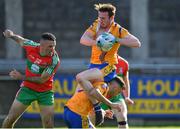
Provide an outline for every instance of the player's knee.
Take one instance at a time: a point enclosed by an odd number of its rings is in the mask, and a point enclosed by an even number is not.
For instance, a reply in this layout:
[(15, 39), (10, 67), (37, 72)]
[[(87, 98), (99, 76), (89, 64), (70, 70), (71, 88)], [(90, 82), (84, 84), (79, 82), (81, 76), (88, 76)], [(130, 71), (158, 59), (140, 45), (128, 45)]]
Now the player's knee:
[(76, 81), (81, 84), (84, 79), (82, 74), (80, 73), (76, 75)]
[(53, 115), (49, 114), (51, 115), (47, 115), (42, 118), (43, 124), (46, 128), (50, 128), (53, 127), (54, 123), (54, 120)]

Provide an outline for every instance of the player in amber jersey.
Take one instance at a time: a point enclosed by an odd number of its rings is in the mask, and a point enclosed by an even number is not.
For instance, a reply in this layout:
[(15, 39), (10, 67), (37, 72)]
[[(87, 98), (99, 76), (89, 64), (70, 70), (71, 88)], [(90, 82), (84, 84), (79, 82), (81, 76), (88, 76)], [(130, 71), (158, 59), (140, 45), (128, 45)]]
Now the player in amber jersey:
[(27, 58), (25, 75), (22, 74), (16, 70), (14, 70), (10, 72), (10, 76), (15, 79), (23, 81), (19, 90), (11, 107), (8, 115), (5, 119), (3, 123), (2, 128), (12, 128), (16, 121), (33, 101), (37, 101), (39, 105), (40, 109), (41, 118), (42, 118), (43, 127), (48, 128), (52, 128), (54, 125), (53, 116), (54, 118), (54, 105), (53, 107), (54, 99), (54, 95), (52, 91), (53, 77), (56, 72), (60, 62), (57, 54), (55, 50), (56, 43), (56, 39), (54, 35), (50, 33), (46, 33), (42, 34), (41, 38), (40, 43), (37, 43), (30, 40), (25, 39), (22, 37), (13, 33), (11, 30), (5, 30), (4, 35), (6, 38), (10, 38), (17, 42), (17, 43), (25, 49)]
[[(119, 56), (118, 57), (118, 64), (116, 64), (116, 72), (118, 76), (122, 77), (125, 83), (126, 88), (125, 89), (123, 92), (123, 94), (121, 93), (113, 97), (111, 96), (107, 96), (111, 102), (113, 102), (120, 103), (122, 106), (122, 110), (120, 112), (115, 109), (112, 109), (116, 117), (118, 124), (119, 129), (124, 129), (128, 128), (127, 115), (127, 108), (126, 103), (131, 104), (135, 103), (130, 98), (130, 91), (129, 74), (129, 65), (127, 61), (123, 58)], [(101, 105), (102, 109), (106, 110), (110, 109), (106, 104), (102, 103)]]
[[(131, 34), (124, 28), (114, 21), (116, 7), (110, 4), (97, 4), (96, 3), (95, 8), (98, 12), (98, 18), (85, 32), (82, 36), (80, 40), (80, 43), (86, 46), (88, 46), (92, 47), (91, 56), (91, 63), (89, 68), (92, 69), (87, 72), (84, 72), (84, 74), (78, 74), (76, 77), (77, 82), (84, 88), (82, 89), (87, 89), (87, 87), (93, 87), (90, 82), (89, 80), (90, 80), (95, 77), (97, 73), (95, 69), (100, 69), (104, 71), (104, 81), (107, 82), (111, 81), (116, 75), (115, 68), (115, 64), (117, 64), (117, 52), (121, 44), (130, 47), (140, 47), (141, 44), (137, 38)], [(104, 33), (105, 32), (111, 33), (114, 37), (114, 44), (111, 49), (107, 52), (102, 52), (104, 51), (99, 50), (96, 44), (96, 39), (100, 34)]]
[[(109, 65), (112, 65), (117, 64), (117, 52), (121, 44), (129, 47), (140, 47), (140, 43), (138, 39), (134, 36), (127, 31), (129, 30), (127, 30), (114, 21), (116, 7), (110, 4), (95, 4), (95, 8), (98, 12), (98, 18), (85, 32), (82, 36), (80, 40), (80, 43), (86, 46), (88, 46), (92, 47), (91, 56), (91, 61), (90, 68), (97, 68), (101, 69)], [(114, 37), (115, 38), (113, 47), (107, 52), (102, 52), (104, 51), (99, 50), (96, 44), (96, 39), (100, 34), (104, 33), (105, 32), (111, 33)], [(104, 81), (108, 82), (109, 81), (115, 76), (115, 69), (112, 70), (112, 71), (105, 76)]]
[[(83, 89), (79, 89), (67, 102), (64, 109), (64, 119), (69, 129), (70, 128), (90, 128), (94, 127), (90, 122), (88, 118), (88, 115), (90, 111), (92, 111), (93, 108), (95, 113), (102, 109), (100, 109), (98, 103), (97, 103), (93, 105), (93, 104)], [(110, 86), (107, 86), (107, 84), (103, 82), (98, 82), (92, 83), (96, 90), (98, 90), (105, 96), (110, 94), (114, 96), (120, 93), (124, 87), (124, 83), (122, 79), (119, 77), (115, 77), (108, 85)], [(96, 121), (98, 121), (97, 116), (96, 117)], [(113, 105), (113, 102), (112, 104), (109, 105)]]

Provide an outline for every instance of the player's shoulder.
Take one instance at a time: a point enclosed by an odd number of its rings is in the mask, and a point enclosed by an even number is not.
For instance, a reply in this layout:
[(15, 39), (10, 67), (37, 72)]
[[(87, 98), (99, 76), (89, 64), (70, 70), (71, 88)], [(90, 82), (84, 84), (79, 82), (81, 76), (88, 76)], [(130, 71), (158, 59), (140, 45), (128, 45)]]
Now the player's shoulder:
[(93, 24), (98, 24), (98, 19), (97, 19), (95, 20), (94, 20)]
[(120, 28), (121, 26), (119, 23), (115, 22), (114, 22), (113, 26), (118, 27)]
[(28, 46), (35, 47), (40, 46), (40, 43), (35, 42), (31, 40), (26, 40), (25, 42), (24, 40), (23, 46)]
[(118, 29), (120, 33), (124, 30), (128, 30), (119, 24), (115, 22), (114, 22), (113, 26), (117, 28), (118, 28)]
[(123, 27), (119, 24), (115, 22), (113, 22), (112, 26), (114, 29), (112, 30), (117, 30), (120, 34), (122, 31)]
[(58, 64), (60, 61), (58, 53), (55, 51), (52, 57), (52, 61), (54, 61), (51, 63), (55, 64)]
[(90, 27), (93, 28), (97, 26), (98, 24), (98, 19), (96, 19), (96, 21), (95, 19)]
[(119, 29), (123, 28), (119, 23), (115, 22), (113, 22), (112, 26)]

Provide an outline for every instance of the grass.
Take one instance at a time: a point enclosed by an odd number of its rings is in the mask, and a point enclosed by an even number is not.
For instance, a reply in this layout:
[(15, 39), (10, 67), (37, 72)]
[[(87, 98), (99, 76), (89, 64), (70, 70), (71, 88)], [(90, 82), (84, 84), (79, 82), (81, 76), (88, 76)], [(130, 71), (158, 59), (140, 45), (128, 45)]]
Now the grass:
[[(128, 129), (179, 129), (180, 127), (169, 127), (165, 126), (167, 127), (131, 127)], [(116, 127), (103, 127), (101, 128), (96, 128), (99, 129), (119, 129)]]
[[(131, 127), (128, 129), (180, 129), (180, 127), (176, 127), (168, 126), (170, 127), (167, 126), (165, 127)], [(119, 129), (116, 127), (102, 127), (100, 128), (96, 128), (99, 129)], [(34, 128), (14, 128), (17, 129), (36, 129)], [(53, 128), (56, 129), (68, 129), (66, 128)], [(43, 129), (41, 128), (35, 128), (38, 129)]]
[[(169, 127), (165, 126), (167, 127), (131, 127), (128, 129), (180, 129), (180, 127)], [(96, 128), (99, 129), (119, 129), (116, 127), (103, 127), (101, 128)]]
[[(167, 126), (161, 127), (163, 126), (159, 127), (158, 126), (156, 127), (131, 127), (128, 129), (180, 129), (180, 127), (176, 126), (176, 127), (171, 126)], [(100, 128), (95, 128), (98, 129), (119, 129), (116, 127), (98, 127)], [(16, 129), (44, 129), (42, 128), (13, 128)], [(56, 129), (68, 129), (64, 127), (65, 128), (53, 128)], [(1, 129), (1, 128), (0, 127), (0, 129)]]

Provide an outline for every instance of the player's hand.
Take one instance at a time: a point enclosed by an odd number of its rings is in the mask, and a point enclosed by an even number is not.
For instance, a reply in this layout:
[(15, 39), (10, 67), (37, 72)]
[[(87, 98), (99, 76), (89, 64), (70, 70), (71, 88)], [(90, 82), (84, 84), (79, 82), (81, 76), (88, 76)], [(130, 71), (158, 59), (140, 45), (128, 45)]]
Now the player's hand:
[(9, 74), (11, 78), (18, 80), (23, 80), (24, 76), (18, 71), (15, 69), (13, 70), (12, 70)]
[(122, 105), (118, 103), (112, 103), (110, 107), (113, 109), (117, 109), (120, 113), (122, 109)]
[(3, 33), (3, 35), (7, 38), (9, 38), (13, 36), (14, 35), (13, 31), (6, 29)]
[(126, 99), (125, 97), (125, 102), (128, 104), (133, 105), (134, 103), (134, 101), (128, 97)]
[(105, 114), (104, 117), (106, 117), (110, 119), (113, 119), (113, 112), (110, 110), (105, 110)]

